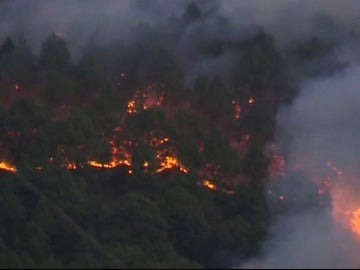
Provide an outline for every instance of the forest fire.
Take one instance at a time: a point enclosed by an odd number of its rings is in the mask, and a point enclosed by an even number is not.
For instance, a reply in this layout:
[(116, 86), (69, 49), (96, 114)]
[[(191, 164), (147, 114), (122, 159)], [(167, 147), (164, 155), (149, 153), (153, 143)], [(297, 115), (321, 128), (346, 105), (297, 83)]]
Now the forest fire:
[[(87, 165), (93, 168), (106, 169), (113, 169), (122, 166), (126, 166), (130, 176), (134, 171), (132, 157), (132, 150), (134, 146), (132, 139), (120, 139), (123, 131), (123, 127), (122, 124), (114, 128), (114, 133), (108, 141), (111, 151), (111, 159), (105, 163), (95, 159), (90, 159), (82, 164), (80, 164), (68, 159), (65, 154), (65, 149), (61, 147), (60, 151), (64, 159), (62, 167), (68, 170), (76, 170)], [(162, 136), (151, 131), (142, 138), (138, 138), (153, 149), (155, 154), (155, 159), (154, 163), (145, 160), (142, 165), (143, 172), (151, 174), (158, 174), (168, 170), (177, 169), (180, 173), (188, 174), (190, 169), (181, 162), (177, 156), (177, 149), (172, 143), (172, 139), (167, 136)], [(138, 113), (143, 110), (147, 110), (152, 107), (157, 106), (162, 106), (164, 101), (163, 94), (159, 94), (159, 91), (155, 91), (151, 84), (142, 91), (135, 91), (133, 95), (127, 104), (125, 116)], [(207, 164), (197, 172), (197, 176), (204, 180), (198, 183), (210, 190), (217, 190), (216, 185), (210, 180), (218, 175), (220, 168), (218, 164)], [(234, 118), (239, 121), (242, 109), (240, 100), (232, 100), (232, 104), (234, 112)], [(284, 175), (284, 161), (279, 155), (276, 159), (277, 164), (274, 168), (280, 175)], [(16, 167), (12, 166), (5, 162), (1, 162), (0, 168), (12, 172), (16, 172)], [(250, 139), (250, 134), (243, 134), (240, 149), (247, 145)], [(227, 194), (231, 195), (235, 193), (232, 188), (221, 191)], [(36, 166), (36, 170), (43, 171), (44, 165)], [(247, 103), (253, 104), (255, 99), (249, 98)], [(19, 89), (19, 84), (15, 84), (15, 88)], [(125, 73), (121, 73), (121, 77), (125, 77)], [(121, 119), (119, 123), (124, 123)], [(239, 151), (244, 153), (247, 151)], [(53, 163), (51, 159), (49, 163)]]
[[(324, 163), (324, 168), (315, 170), (301, 166), (302, 162), (296, 161), (296, 166), (291, 166), (285, 163), (284, 157), (280, 155), (275, 145), (273, 145), (272, 149), (275, 153), (272, 154), (271, 161), (269, 168), (269, 173), (270, 179), (276, 179), (276, 177), (286, 177), (287, 173), (294, 171), (302, 171), (311, 178), (313, 182), (318, 187), (318, 196), (330, 195), (332, 204), (332, 216), (335, 223), (340, 224), (345, 228), (353, 233), (356, 238), (360, 239), (360, 201), (357, 197), (357, 193), (350, 183), (357, 182), (357, 177), (345, 172), (333, 163), (335, 162), (328, 161)], [(280, 201), (285, 201), (285, 196), (281, 195), (277, 195)], [(270, 196), (272, 193), (270, 190), (269, 192)]]
[[(3, 227), (0, 234), (4, 268), (51, 265), (55, 268), (82, 268), (93, 265), (115, 268), (263, 268), (268, 269), (355, 268), (360, 266), (360, 173), (358, 149), (360, 145), (359, 97), (360, 73), (357, 27), (356, 5), (350, 4), (339, 9), (337, 4), (310, 6), (297, 0), (282, 4), (236, 3), (225, 1), (145, 1), (122, 1), (106, 4), (95, 1), (75, 1), (71, 4), (36, 1), (0, 1), (2, 7), (0, 49), (0, 154), (1, 192), (0, 218)], [(264, 9), (270, 12), (267, 16), (241, 16), (261, 13)], [(299, 24), (302, 31), (293, 31)]]
[(152, 107), (156, 106), (160, 106), (162, 105), (164, 100), (163, 95), (158, 94), (154, 89), (153, 91), (153, 87), (154, 86), (150, 85), (142, 91), (135, 91), (135, 92), (132, 99), (128, 102), (127, 107), (127, 112), (128, 114), (132, 114), (137, 112), (140, 110), (146, 110)]

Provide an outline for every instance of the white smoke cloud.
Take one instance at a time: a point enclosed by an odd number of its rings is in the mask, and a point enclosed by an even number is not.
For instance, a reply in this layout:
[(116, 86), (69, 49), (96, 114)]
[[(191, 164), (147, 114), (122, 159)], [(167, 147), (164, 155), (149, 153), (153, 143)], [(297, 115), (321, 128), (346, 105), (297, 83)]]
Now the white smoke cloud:
[[(360, 170), (358, 164), (360, 164), (360, 122), (358, 118), (360, 111), (359, 101), (360, 97), (360, 66), (352, 66), (340, 74), (324, 79), (324, 78), (305, 83), (299, 95), (292, 105), (283, 108), (278, 114), (277, 122), (279, 127), (277, 139), (278, 143), (286, 147), (286, 158), (289, 167), (296, 166), (310, 177), (314, 175), (322, 177), (328, 169), (334, 185), (330, 189), (331, 211), (319, 211), (318, 205), (311, 205), (311, 185), (307, 188), (303, 184), (300, 189), (298, 184), (291, 175), (280, 181), (277, 188), (286, 194), (292, 194), (288, 199), (285, 195), (285, 200), (294, 198), (298, 201), (309, 202), (305, 207), (300, 208), (294, 205), (273, 224), (270, 235), (263, 248), (261, 257), (240, 266), (247, 268), (355, 268), (360, 266), (360, 260), (357, 254), (360, 247), (360, 236), (351, 231), (351, 212), (360, 208), (360, 200), (358, 196), (360, 189)], [(342, 170), (340, 174), (333, 172), (328, 168), (333, 165)]]

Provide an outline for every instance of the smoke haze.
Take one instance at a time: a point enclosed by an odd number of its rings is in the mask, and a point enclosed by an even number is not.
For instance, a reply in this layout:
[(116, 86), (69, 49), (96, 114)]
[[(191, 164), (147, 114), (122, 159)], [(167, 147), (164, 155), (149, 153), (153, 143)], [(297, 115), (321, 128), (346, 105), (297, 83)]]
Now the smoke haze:
[(286, 158), (289, 167), (297, 167), (307, 175), (326, 176), (327, 164), (334, 164), (343, 170), (340, 175), (330, 175), (334, 180), (330, 193), (329, 210), (325, 207), (320, 208), (314, 203), (310, 203), (318, 196), (312, 185), (305, 186), (306, 178), (300, 179), (302, 184), (299, 188), (299, 179), (290, 174), (275, 188), (284, 195), (286, 201), (296, 198), (297, 203), (302, 202), (301, 207), (291, 205), (289, 211), (279, 216), (271, 231), (271, 236), (266, 242), (263, 249), (263, 258), (242, 265), (246, 268), (357, 268), (360, 264), (360, 260), (356, 254), (360, 247), (360, 242), (351, 232), (349, 217), (346, 211), (351, 212), (359, 207), (360, 201), (357, 195), (360, 187), (359, 170), (359, 152), (360, 123), (357, 118), (360, 112), (358, 102), (360, 95), (358, 86), (360, 82), (360, 66), (353, 66), (341, 73), (332, 77), (324, 79), (318, 79), (307, 83), (303, 88), (295, 101), (291, 106), (283, 108), (278, 114), (278, 130), (277, 143), (283, 145), (286, 150)]
[[(0, 1), (0, 44), (8, 36), (24, 36), (36, 54), (40, 51), (41, 43), (54, 31), (64, 36), (75, 61), (79, 59), (84, 48), (91, 39), (101, 46), (117, 43), (130, 44), (135, 35), (134, 30), (140, 23), (161, 31), (174, 32), (171, 43), (185, 67), (187, 81), (192, 82), (200, 73), (214, 73), (226, 76), (226, 71), (238, 61), (239, 52), (236, 46), (255, 29), (260, 27), (274, 36), (279, 49), (299, 73), (301, 89), (297, 98), (291, 105), (282, 108), (277, 115), (278, 130), (275, 142), (284, 149), (288, 166), (298, 167), (301, 162), (301, 170), (320, 176), (326, 174), (328, 161), (345, 172), (337, 177), (331, 192), (329, 208), (306, 203), (318, 195), (311, 184), (299, 188), (296, 176), (288, 175), (277, 188), (287, 194), (295, 194), (304, 204), (289, 207), (300, 211), (288, 211), (278, 217), (262, 250), (261, 257), (245, 264), (240, 267), (288, 268), (317, 267), (325, 268), (360, 267), (360, 261), (355, 254), (360, 246), (349, 231), (345, 216), (338, 212), (355, 210), (360, 204), (360, 200), (357, 195), (360, 190), (359, 168), (360, 158), (360, 121), (359, 90), (360, 74), (358, 46), (359, 42), (360, 17), (358, 13), (359, 0), (337, 1), (333, 0), (319, 1), (281, 0), (263, 1), (258, 0), (240, 1), (196, 1), (203, 15), (202, 19), (182, 26), (181, 18), (189, 1), (156, 0), (152, 1), (110, 0), (24, 0)], [(318, 37), (332, 45), (330, 54), (314, 62), (296, 63), (290, 58), (294, 45), (314, 36)], [(333, 73), (310, 79), (301, 75), (311, 69), (322, 70), (338, 63), (348, 68), (336, 69)], [(211, 56), (200, 53), (203, 44), (220, 43), (221, 51)]]
[[(116, 42), (128, 43), (134, 38), (134, 27), (140, 23), (159, 30), (169, 29), (173, 32), (190, 1), (173, 0), (175, 1), (157, 0), (148, 1), (140, 0), (133, 1), (127, 0), (116, 1), (112, 0), (63, 1), (59, 0), (50, 1), (42, 0), (23, 0), (9, 1), (5, 0), (0, 3), (0, 43), (4, 40), (7, 35), (14, 36), (22, 35), (30, 42), (36, 54), (39, 50), (42, 42), (53, 32), (61, 33), (67, 41), (73, 55), (76, 60), (89, 39), (94, 40), (104, 46)], [(174, 45), (179, 44), (182, 50), (194, 50), (194, 46), (202, 42), (208, 42), (215, 39), (224, 44), (228, 44), (241, 41), (245, 35), (255, 27), (262, 27), (274, 36), (280, 47), (290, 46), (296, 41), (316, 35), (329, 40), (344, 40), (350, 37), (358, 36), (358, 31), (356, 26), (360, 26), (360, 20), (357, 14), (357, 1), (301, 1), (297, 0), (285, 1), (276, 0), (270, 1), (196, 1), (204, 18), (189, 25), (178, 33)], [(347, 59), (354, 56), (346, 49), (347, 53), (341, 52), (342, 57)], [(223, 55), (217, 56), (227, 59), (231, 52), (225, 51)], [(219, 18), (226, 18), (228, 23), (222, 24), (218, 23)], [(215, 59), (214, 66), (219, 62), (223, 65), (224, 60)], [(337, 49), (343, 51), (344, 44)], [(205, 66), (200, 63), (194, 63), (198, 66)]]

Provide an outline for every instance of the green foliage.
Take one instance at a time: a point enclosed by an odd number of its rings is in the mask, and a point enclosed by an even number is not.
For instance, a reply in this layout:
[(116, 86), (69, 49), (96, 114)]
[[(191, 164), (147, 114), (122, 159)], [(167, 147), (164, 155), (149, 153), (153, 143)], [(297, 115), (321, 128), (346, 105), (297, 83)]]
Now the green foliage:
[(146, 246), (158, 241), (162, 241), (166, 240), (167, 224), (166, 220), (161, 215), (161, 213), (156, 204), (150, 199), (139, 193), (128, 193), (119, 199), (114, 209), (113, 216), (114, 221), (113, 225), (117, 224), (116, 229), (121, 240), (130, 243), (135, 243), (141, 246)]
[(102, 136), (101, 131), (98, 127), (93, 115), (89, 111), (85, 110), (78, 110), (71, 112), (69, 116), (66, 120), (59, 122), (56, 128), (57, 132), (63, 134), (57, 138), (57, 142), (62, 148), (57, 150), (65, 153), (70, 160), (72, 160), (78, 164), (86, 164), (87, 160), (90, 160), (98, 158), (101, 160), (110, 160), (110, 150), (108, 145)]
[(252, 147), (248, 152), (243, 163), (243, 172), (247, 174), (251, 177), (251, 179), (255, 181), (255, 183), (261, 183), (267, 178), (268, 174), (268, 173), (267, 169), (270, 161), (268, 157), (266, 157), (262, 150), (256, 147)]
[(262, 105), (263, 104), (254, 104), (251, 109), (241, 120), (240, 125), (251, 134), (253, 135), (253, 145), (254, 145), (260, 148), (264, 147), (266, 143), (272, 138), (274, 130), (274, 124), (272, 114), (266, 111)]
[(274, 38), (262, 29), (259, 29), (255, 34), (244, 41), (239, 47), (241, 54), (238, 65), (233, 71), (233, 75), (237, 97), (250, 96), (255, 97), (256, 102), (262, 105), (264, 113), (272, 114), (275, 106), (278, 102), (288, 100), (294, 96), (293, 88), (290, 81), (289, 70), (283, 58), (282, 54), (278, 51)]
[(1, 191), (0, 202), (1, 202), (0, 215), (2, 227), (1, 231), (4, 238), (9, 242), (13, 241), (17, 244), (20, 244), (20, 235), (17, 234), (18, 231), (22, 231), (23, 225), (26, 218), (25, 213), (26, 215), (25, 208), (20, 199), (15, 193), (13, 186), (10, 184), (4, 187)]
[(58, 105), (78, 103), (82, 99), (84, 94), (83, 92), (82, 85), (78, 82), (74, 80), (69, 75), (61, 73), (55, 70), (49, 70), (43, 74), (44, 85), (42, 90), (42, 94), (45, 99), (49, 103), (54, 106)]
[(194, 98), (197, 105), (206, 110), (208, 118), (215, 120), (218, 120), (225, 117), (229, 117), (231, 114), (231, 97), (229, 92), (223, 83), (219, 78), (215, 77), (199, 76), (195, 82), (194, 91)]
[(164, 212), (169, 223), (169, 237), (174, 244), (175, 247), (180, 250), (181, 253), (186, 255), (193, 259), (201, 259), (208, 250), (208, 242), (210, 239), (210, 227), (205, 217), (203, 210), (200, 206), (197, 198), (184, 188), (178, 187), (174, 187), (165, 191), (161, 198), (161, 204)]
[[(175, 57), (174, 44), (165, 42), (168, 34), (148, 26), (135, 35), (135, 42), (127, 47), (123, 45), (110, 48), (98, 48), (92, 43), (78, 65), (72, 65), (65, 40), (55, 35), (50, 36), (42, 45), (37, 68), (33, 57), (24, 42), (13, 42), (8, 38), (0, 50), (0, 84), (6, 89), (0, 109), (0, 142), (1, 158), (16, 163), (17, 173), (11, 175), (4, 171), (0, 177), (0, 266), (16, 268), (98, 268), (114, 266), (113, 256), (129, 268), (212, 268), (218, 253), (225, 252), (246, 257), (256, 254), (267, 232), (269, 215), (263, 191), (269, 162), (262, 149), (272, 136), (275, 107), (288, 90), (284, 84), (282, 59), (271, 36), (261, 31), (240, 45), (241, 59), (233, 72), (235, 85), (221, 77), (205, 75), (198, 77), (191, 93), (184, 90), (182, 68)], [(159, 93), (164, 91), (164, 106), (140, 109), (131, 114), (126, 112), (127, 102), (135, 92), (151, 84)], [(89, 167), (87, 161), (94, 160), (105, 163), (111, 160), (110, 139), (119, 144), (123, 141), (129, 142), (126, 150), (131, 153), (131, 167), (121, 166), (110, 170)], [(149, 162), (148, 171), (154, 173), (158, 161), (156, 155), (159, 150), (167, 150), (189, 168), (188, 174), (171, 170), (159, 174), (145, 172), (144, 161)], [(251, 133), (250, 149), (242, 160), (232, 146), (238, 135)], [(202, 15), (196, 4), (190, 3), (183, 19), (188, 23), (198, 20)], [(201, 185), (201, 171), (210, 166), (210, 180), (216, 184), (216, 192)], [(234, 120), (233, 99), (239, 100), (242, 107), (240, 120)], [(7, 89), (19, 80), (22, 89), (14, 93)], [(247, 180), (237, 186), (233, 185), (231, 195), (227, 190), (240, 176)], [(150, 143), (154, 137), (159, 139), (167, 137), (168, 141), (155, 146)], [(215, 56), (220, 45), (216, 43), (208, 52)], [(67, 170), (65, 166), (71, 162), (76, 164), (76, 170)], [(255, 104), (245, 104), (249, 97), (255, 97)], [(65, 113), (60, 110), (63, 106), (70, 109)], [(23, 92), (31, 97), (21, 99)]]
[(5, 143), (3, 149), (6, 149), (10, 152), (16, 153), (15, 158), (17, 162), (21, 162), (25, 161), (37, 166), (44, 163), (48, 158), (49, 153), (51, 146), (51, 138), (48, 137), (51, 130), (51, 122), (43, 106), (31, 99), (21, 99), (11, 105), (9, 109), (3, 116), (3, 126), (1, 127), (2, 133), (2, 142)]

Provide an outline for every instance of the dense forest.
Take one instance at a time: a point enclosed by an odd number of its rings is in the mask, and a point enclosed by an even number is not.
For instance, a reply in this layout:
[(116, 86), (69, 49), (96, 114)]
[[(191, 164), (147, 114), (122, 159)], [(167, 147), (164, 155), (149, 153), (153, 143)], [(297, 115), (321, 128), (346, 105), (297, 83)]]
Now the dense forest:
[[(286, 52), (280, 51), (272, 35), (261, 28), (256, 28), (239, 41), (235, 42), (208, 37), (192, 46), (198, 57), (214, 59), (226, 50), (236, 51), (234, 63), (222, 73), (201, 73), (191, 82), (185, 81), (186, 61), (175, 48), (178, 34), (188, 27), (206, 18), (197, 5), (190, 3), (179, 20), (171, 29), (158, 29), (143, 25), (138, 25), (136, 38), (129, 44), (118, 43), (103, 47), (89, 41), (79, 61), (73, 61), (66, 38), (55, 32), (42, 42), (40, 53), (35, 55), (24, 38), (8, 36), (0, 47), (0, 201), (0, 266), (8, 268), (85, 268), (92, 267), (139, 268), (198, 268), (229, 267), (257, 254), (268, 232), (270, 221), (282, 209), (269, 209), (267, 187), (275, 166), (271, 156), (266, 150), (274, 137), (275, 117), (279, 105), (291, 103), (296, 94), (298, 78), (293, 70), (304, 76), (315, 76), (335, 68), (336, 64), (311, 70), (304, 68), (306, 63), (327, 58), (332, 49), (332, 43), (315, 36), (296, 44)], [(231, 23), (225, 18), (219, 17), (216, 21), (217, 27), (225, 31)]]

